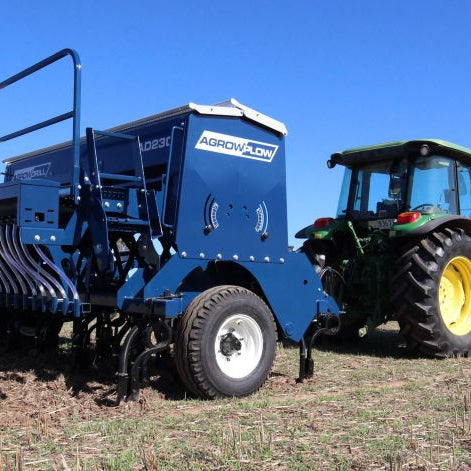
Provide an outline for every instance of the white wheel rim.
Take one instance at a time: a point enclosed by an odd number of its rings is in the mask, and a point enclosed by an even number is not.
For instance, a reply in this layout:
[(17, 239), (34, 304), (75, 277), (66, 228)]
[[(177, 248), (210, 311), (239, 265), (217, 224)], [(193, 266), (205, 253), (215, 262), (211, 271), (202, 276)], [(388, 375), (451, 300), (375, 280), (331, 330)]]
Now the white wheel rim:
[(234, 314), (225, 320), (218, 330), (214, 346), (217, 365), (224, 374), (231, 378), (236, 379), (244, 378), (254, 371), (261, 359), (263, 348), (263, 335), (259, 325), (252, 317), (244, 314)]

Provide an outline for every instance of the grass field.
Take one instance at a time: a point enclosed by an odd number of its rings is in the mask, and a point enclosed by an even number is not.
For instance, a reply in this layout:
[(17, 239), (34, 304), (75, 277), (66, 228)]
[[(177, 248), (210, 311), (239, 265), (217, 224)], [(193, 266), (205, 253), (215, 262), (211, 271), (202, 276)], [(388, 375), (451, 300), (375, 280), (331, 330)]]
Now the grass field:
[(59, 356), (35, 351), (3, 355), (0, 360), (0, 469), (115, 470), (137, 469), (154, 470), (223, 469), (292, 469), (347, 470), (351, 469), (422, 470), (471, 470), (471, 358), (439, 360), (411, 357), (399, 343), (393, 324), (359, 343), (343, 345), (325, 343), (315, 352), (316, 372), (314, 378), (297, 385), (298, 349), (279, 347), (272, 375), (264, 388), (250, 398), (204, 401), (187, 398), (172, 369), (167, 368), (153, 378), (152, 387), (143, 390), (140, 402), (113, 407), (105, 405), (104, 395), (113, 385), (113, 378), (95, 370), (88, 375), (70, 374), (68, 367), (70, 342), (64, 338)]

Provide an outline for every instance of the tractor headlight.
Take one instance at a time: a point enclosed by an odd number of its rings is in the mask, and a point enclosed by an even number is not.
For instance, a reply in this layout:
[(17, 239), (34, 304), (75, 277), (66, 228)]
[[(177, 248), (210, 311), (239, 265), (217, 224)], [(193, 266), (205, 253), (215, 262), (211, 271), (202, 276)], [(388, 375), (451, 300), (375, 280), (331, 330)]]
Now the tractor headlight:
[(336, 164), (336, 162), (334, 160), (330, 159), (328, 160), (327, 161), (327, 167), (330, 169), (334, 168)]

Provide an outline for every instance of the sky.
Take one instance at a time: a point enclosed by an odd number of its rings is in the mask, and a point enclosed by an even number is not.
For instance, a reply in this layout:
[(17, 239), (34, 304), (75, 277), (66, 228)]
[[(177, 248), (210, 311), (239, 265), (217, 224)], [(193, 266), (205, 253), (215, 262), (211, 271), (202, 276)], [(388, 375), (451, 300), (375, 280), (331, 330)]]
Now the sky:
[[(471, 100), (470, 85), (471, 63), (471, 2), (464, 0), (402, 0), (388, 1), (366, 0), (318, 0), (158, 1), (23, 0), (3, 2), (0, 32), (0, 80), (65, 47), (77, 49), (82, 61), (82, 127), (107, 128), (191, 102), (210, 105), (235, 96), (242, 103), (286, 123), (289, 133), (286, 139), (288, 210), (290, 243), (300, 245), (293, 237), (295, 232), (318, 218), (335, 215), (343, 168), (327, 169), (325, 162), (333, 152), (353, 147), (397, 140), (428, 137), (446, 139), (471, 148)], [(63, 61), (46, 72), (0, 92), (0, 135), (71, 109), (70, 64)], [(63, 124), (15, 142), (0, 145), (0, 159), (69, 138), (70, 126)]]

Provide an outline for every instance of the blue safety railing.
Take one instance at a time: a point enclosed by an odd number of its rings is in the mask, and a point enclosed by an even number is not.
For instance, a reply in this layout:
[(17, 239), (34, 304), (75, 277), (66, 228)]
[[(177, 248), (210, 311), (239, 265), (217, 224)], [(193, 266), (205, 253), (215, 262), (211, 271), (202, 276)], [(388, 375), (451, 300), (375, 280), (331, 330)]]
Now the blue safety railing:
[(74, 67), (74, 84), (73, 109), (67, 112), (38, 123), (0, 137), (0, 143), (5, 142), (52, 125), (69, 119), (73, 119), (73, 145), (72, 145), (74, 160), (72, 190), (75, 200), (77, 201), (80, 170), (80, 109), (81, 87), (81, 63), (78, 53), (72, 49), (66, 48), (14, 75), (0, 83), (0, 90), (1, 90), (38, 71), (50, 65), (67, 56), (71, 56)]

